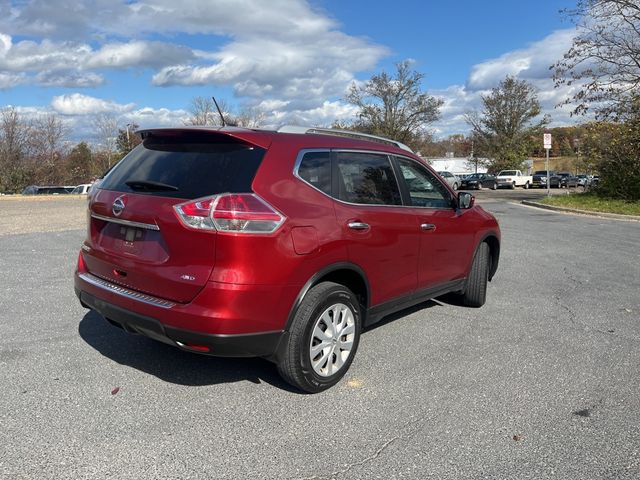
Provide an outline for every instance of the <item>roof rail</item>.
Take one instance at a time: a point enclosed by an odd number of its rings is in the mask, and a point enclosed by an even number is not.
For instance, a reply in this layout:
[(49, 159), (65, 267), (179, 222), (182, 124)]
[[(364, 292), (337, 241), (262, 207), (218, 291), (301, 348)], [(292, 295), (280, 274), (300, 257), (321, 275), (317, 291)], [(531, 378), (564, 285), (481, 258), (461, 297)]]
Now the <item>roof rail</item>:
[(313, 134), (318, 134), (331, 135), (381, 143), (399, 148), (409, 152), (414, 153), (411, 148), (404, 144), (390, 139), (373, 135), (352, 131), (331, 128), (311, 127), (306, 127), (289, 125), (285, 125), (277, 129), (277, 132), (282, 133), (304, 134), (308, 133)]

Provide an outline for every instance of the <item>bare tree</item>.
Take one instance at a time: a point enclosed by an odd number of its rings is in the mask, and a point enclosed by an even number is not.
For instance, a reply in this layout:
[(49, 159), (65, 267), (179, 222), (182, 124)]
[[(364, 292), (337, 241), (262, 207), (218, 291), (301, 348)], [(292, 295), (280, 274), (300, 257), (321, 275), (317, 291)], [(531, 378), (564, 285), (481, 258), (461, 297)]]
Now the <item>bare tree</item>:
[(430, 124), (439, 118), (439, 110), (444, 102), (421, 91), (421, 85), (424, 75), (410, 69), (410, 62), (404, 61), (396, 64), (396, 76), (390, 76), (385, 72), (375, 75), (361, 87), (353, 83), (345, 100), (358, 107), (359, 111), (358, 115), (359, 119), (355, 127), (366, 132), (391, 138), (406, 143), (412, 143), (423, 133)]
[(115, 152), (116, 148), (117, 138), (119, 133), (117, 120), (114, 115), (106, 114), (100, 114), (94, 120), (94, 126), (100, 142), (102, 155), (98, 156), (103, 159), (102, 170), (107, 170), (111, 167), (116, 156)]
[(36, 149), (36, 156), (40, 157), (45, 164), (50, 165), (54, 165), (62, 150), (62, 143), (67, 134), (68, 130), (60, 118), (53, 114), (48, 114), (34, 119), (33, 126), (32, 140)]
[(578, 0), (576, 9), (564, 11), (577, 26), (578, 33), (571, 46), (562, 59), (552, 66), (556, 87), (563, 85), (575, 85), (579, 87), (577, 92), (562, 104), (577, 104), (574, 110), (574, 114), (585, 114), (591, 107), (601, 118), (617, 113), (620, 106), (628, 103), (630, 97), (640, 90), (640, 2), (636, 0)]
[(257, 108), (252, 107), (242, 109), (238, 115), (231, 116), (231, 123), (236, 126), (240, 127), (251, 128), (260, 128), (264, 123), (266, 116), (265, 112)]
[[(222, 123), (219, 113), (212, 98), (199, 96), (193, 98), (191, 102), (190, 109), (191, 116), (185, 123), (186, 125), (201, 126), (220, 126)], [(230, 124), (234, 122), (228, 120), (233, 118), (230, 107), (227, 102), (219, 99), (218, 104), (225, 118), (225, 123)]]
[(18, 111), (13, 106), (0, 110), (0, 191), (6, 191), (11, 192), (18, 191), (26, 185), (30, 178), (30, 175), (25, 163), (27, 159), (28, 145), (30, 127), (21, 117)]

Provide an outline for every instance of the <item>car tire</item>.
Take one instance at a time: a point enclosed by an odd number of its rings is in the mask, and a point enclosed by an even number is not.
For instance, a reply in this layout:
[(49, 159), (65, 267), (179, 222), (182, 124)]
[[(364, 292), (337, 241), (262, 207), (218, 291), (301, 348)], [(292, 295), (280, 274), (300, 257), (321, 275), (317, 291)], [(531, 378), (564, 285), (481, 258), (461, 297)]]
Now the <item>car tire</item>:
[(492, 187), (493, 190), (497, 190), (498, 186), (497, 183), (494, 183)]
[(510, 189), (514, 190), (515, 188), (515, 182), (512, 182), (510, 186)]
[(523, 188), (526, 189), (524, 190), (529, 189), (529, 182), (528, 181), (524, 184)]
[(471, 307), (479, 307), (483, 306), (486, 300), (486, 293), (488, 280), (490, 253), (488, 244), (484, 242), (478, 246), (475, 254), (470, 272), (466, 282), (466, 285), (462, 300), (465, 305)]
[(457, 182), (453, 184), (453, 190), (456, 191), (458, 190), (458, 186)]
[(477, 186), (477, 190), (482, 190), (483, 187), (481, 182), (478, 182)]
[(333, 282), (323, 282), (310, 289), (297, 310), (290, 328), (287, 347), (278, 365), (278, 371), (285, 381), (305, 392), (316, 393), (327, 389), (336, 384), (345, 374), (352, 362), (358, 347), (361, 328), (361, 311), (359, 302), (353, 292), (344, 286)]

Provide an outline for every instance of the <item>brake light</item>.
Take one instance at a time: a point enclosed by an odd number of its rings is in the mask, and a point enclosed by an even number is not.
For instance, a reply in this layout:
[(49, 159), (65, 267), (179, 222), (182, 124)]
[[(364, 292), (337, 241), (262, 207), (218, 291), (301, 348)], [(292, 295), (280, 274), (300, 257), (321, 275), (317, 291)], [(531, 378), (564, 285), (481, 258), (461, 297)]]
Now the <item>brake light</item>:
[(215, 227), (211, 218), (211, 205), (217, 197), (206, 197), (178, 205), (173, 207), (179, 218), (185, 227), (201, 230), (215, 230)]
[(244, 194), (223, 194), (194, 200), (174, 207), (178, 217), (186, 227), (201, 230), (216, 230), (222, 232), (247, 233), (271, 233), (277, 230), (286, 218), (255, 194), (242, 193)]

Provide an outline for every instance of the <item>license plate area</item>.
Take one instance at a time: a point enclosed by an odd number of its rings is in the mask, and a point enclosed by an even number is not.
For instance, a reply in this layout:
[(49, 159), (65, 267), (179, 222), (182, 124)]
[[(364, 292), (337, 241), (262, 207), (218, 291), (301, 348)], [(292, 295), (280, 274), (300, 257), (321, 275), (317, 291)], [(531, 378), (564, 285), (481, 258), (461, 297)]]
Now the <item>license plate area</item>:
[(118, 237), (115, 242), (115, 248), (125, 253), (137, 255), (141, 252), (142, 246), (144, 244), (145, 232), (143, 229), (135, 227), (118, 225)]

